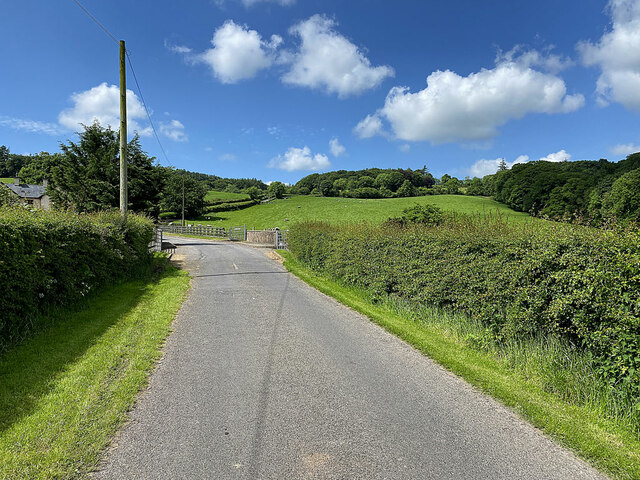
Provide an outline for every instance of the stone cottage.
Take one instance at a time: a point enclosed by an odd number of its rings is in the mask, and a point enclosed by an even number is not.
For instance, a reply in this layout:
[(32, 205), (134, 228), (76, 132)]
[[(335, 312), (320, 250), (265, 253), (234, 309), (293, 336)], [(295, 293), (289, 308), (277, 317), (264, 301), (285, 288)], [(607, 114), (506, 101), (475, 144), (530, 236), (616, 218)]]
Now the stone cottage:
[(22, 184), (19, 178), (15, 178), (13, 184), (5, 184), (5, 186), (11, 190), (18, 198), (21, 203), (38, 208), (49, 210), (51, 207), (50, 197), (46, 194), (47, 184), (47, 179), (43, 180), (42, 185)]

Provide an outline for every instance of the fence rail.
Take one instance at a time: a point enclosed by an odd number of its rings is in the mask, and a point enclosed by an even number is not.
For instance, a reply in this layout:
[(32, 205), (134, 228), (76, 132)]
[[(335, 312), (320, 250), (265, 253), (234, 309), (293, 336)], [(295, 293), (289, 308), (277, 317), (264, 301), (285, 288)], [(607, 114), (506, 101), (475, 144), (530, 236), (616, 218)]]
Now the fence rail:
[[(158, 228), (160, 235), (160, 242), (162, 242), (162, 233), (172, 233), (199, 236), (204, 236), (228, 239), (232, 241), (247, 241), (247, 230), (246, 225), (228, 228), (222, 227), (215, 227), (207, 225), (199, 225), (189, 225), (185, 226), (175, 225), (167, 225)], [(275, 249), (288, 249), (287, 238), (288, 231), (282, 231), (275, 229), (275, 243), (272, 237), (269, 243), (274, 242)]]
[(229, 238), (229, 231), (223, 227), (215, 227), (207, 225), (190, 225), (186, 226), (174, 225), (161, 226), (162, 232), (202, 236), (208, 236), (220, 238)]

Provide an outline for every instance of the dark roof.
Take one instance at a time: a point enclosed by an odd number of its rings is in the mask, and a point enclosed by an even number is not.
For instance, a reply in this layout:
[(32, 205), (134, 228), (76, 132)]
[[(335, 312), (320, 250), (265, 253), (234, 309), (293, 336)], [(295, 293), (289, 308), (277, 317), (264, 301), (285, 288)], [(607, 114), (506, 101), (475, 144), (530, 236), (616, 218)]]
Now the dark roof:
[(22, 198), (40, 198), (45, 195), (46, 188), (42, 185), (17, 184), (6, 184), (6, 186), (12, 190), (17, 195)]

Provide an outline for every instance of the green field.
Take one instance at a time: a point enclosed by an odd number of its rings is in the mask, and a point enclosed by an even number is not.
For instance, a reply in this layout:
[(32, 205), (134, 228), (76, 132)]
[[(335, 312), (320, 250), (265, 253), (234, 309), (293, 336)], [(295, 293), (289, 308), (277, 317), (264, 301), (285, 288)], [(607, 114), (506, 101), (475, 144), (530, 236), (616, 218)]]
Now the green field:
[(358, 199), (330, 197), (296, 196), (287, 199), (275, 200), (266, 204), (253, 206), (239, 211), (222, 212), (208, 220), (188, 220), (192, 224), (209, 224), (217, 226), (234, 226), (246, 224), (248, 228), (264, 229), (278, 227), (282, 229), (295, 222), (310, 220), (326, 221), (332, 223), (365, 221), (379, 223), (393, 216), (400, 216), (403, 209), (417, 204), (433, 204), (446, 211), (454, 211), (466, 214), (485, 214), (502, 215), (514, 221), (525, 221), (531, 217), (526, 214), (514, 211), (502, 204), (488, 198), (457, 195), (440, 195), (433, 196), (387, 199)]
[(14, 178), (4, 177), (0, 177), (0, 183), (12, 183), (14, 182)]
[(238, 193), (233, 193), (227, 192), (210, 190), (205, 197), (205, 201), (209, 202), (216, 200), (240, 200), (249, 199), (249, 195)]

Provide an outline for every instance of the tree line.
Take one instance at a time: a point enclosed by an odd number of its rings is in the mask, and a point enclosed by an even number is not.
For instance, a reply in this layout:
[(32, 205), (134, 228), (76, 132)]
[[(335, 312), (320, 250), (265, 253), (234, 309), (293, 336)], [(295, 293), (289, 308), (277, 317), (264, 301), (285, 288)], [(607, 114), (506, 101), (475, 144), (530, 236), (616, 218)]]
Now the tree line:
[(515, 210), (553, 219), (565, 219), (581, 217), (595, 224), (613, 217), (624, 220), (640, 220), (640, 153), (635, 153), (616, 163), (603, 159), (595, 161), (554, 162), (540, 161), (514, 165), (511, 169), (504, 169), (481, 179), (473, 179), (466, 193), (472, 195), (482, 195), (491, 196)]
[[(18, 177), (25, 183), (40, 184), (45, 178), (49, 182), (47, 191), (56, 208), (81, 212), (95, 212), (119, 207), (119, 132), (95, 122), (78, 133), (78, 140), (60, 144), (61, 151), (55, 153), (43, 152), (32, 155), (13, 155), (6, 146), (0, 146), (0, 177)], [(185, 198), (185, 215), (190, 218), (199, 216), (206, 206), (205, 195), (211, 189), (239, 192), (252, 188), (266, 192), (268, 186), (258, 179), (231, 179), (161, 166), (141, 148), (138, 135), (128, 142), (127, 152), (128, 174), (128, 201), (130, 210), (156, 217), (162, 212), (180, 212), (182, 208), (183, 190)]]

